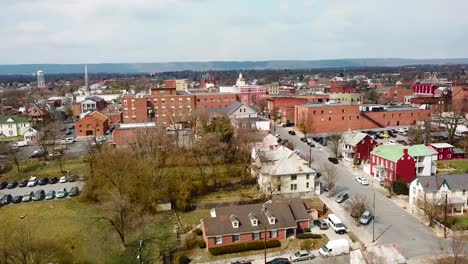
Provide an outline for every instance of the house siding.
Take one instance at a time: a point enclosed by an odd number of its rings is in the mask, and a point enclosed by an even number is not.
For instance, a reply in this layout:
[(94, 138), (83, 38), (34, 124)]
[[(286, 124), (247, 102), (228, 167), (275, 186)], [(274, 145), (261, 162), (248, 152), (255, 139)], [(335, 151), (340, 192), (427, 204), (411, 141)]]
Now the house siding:
[[(207, 246), (207, 250), (209, 248), (222, 246), (226, 246), (234, 244), (244, 243), (256, 241), (264, 241), (265, 235), (265, 231), (261, 231), (260, 234), (261, 234), (261, 238), (257, 240), (253, 240), (253, 233), (249, 233), (239, 234), (238, 233), (240, 240), (236, 242), (233, 242), (233, 234), (226, 235), (222, 235), (222, 243), (220, 244), (216, 244), (216, 237), (204, 237), (205, 242)], [(285, 240), (286, 238), (286, 230), (284, 229), (277, 230), (278, 236), (273, 238), (270, 237), (270, 231), (275, 229), (270, 229), (272, 230), (267, 230), (266, 235), (266, 239), (269, 240)]]

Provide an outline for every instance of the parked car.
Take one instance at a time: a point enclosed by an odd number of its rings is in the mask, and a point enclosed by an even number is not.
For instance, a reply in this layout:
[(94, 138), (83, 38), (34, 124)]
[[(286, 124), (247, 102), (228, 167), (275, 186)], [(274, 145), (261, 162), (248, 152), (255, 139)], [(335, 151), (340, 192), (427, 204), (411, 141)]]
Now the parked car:
[(398, 143), (394, 140), (391, 139), (387, 141), (387, 144), (394, 145)]
[(338, 159), (335, 157), (328, 157), (328, 160), (334, 164), (338, 164)]
[(285, 123), (281, 126), (286, 127), (290, 127), (294, 126), (294, 123), (288, 122)]
[(271, 260), (265, 263), (270, 264), (288, 264), (292, 263), (288, 260), (290, 259), (284, 258), (276, 258), (272, 260)]
[(315, 147), (315, 144), (311, 142), (308, 142), (307, 145), (309, 145), (311, 147)]
[(275, 134), (276, 139), (277, 138), (280, 138), (280, 135), (279, 134)]
[(367, 179), (364, 177), (358, 176), (354, 178), (356, 179), (355, 180), (361, 184), (361, 185), (365, 185), (365, 186), (369, 185), (369, 183)]
[(364, 225), (366, 225), (370, 223), (370, 222), (373, 218), (373, 217), (372, 213), (368, 210), (366, 210), (361, 216), (359, 220), (360, 223)]
[(296, 135), (296, 132), (294, 130), (290, 130), (289, 129), (288, 134), (292, 135)]
[(44, 199), (45, 197), (45, 191), (41, 189), (39, 190), (37, 190), (34, 194), (32, 198), (33, 201), (39, 201)]
[(23, 196), (19, 195), (18, 196), (14, 196), (12, 199), (12, 203), (14, 203), (14, 204), (22, 202), (22, 200)]
[(306, 260), (310, 260), (314, 258), (315, 257), (310, 251), (304, 250), (300, 250), (290, 256), (290, 260), (293, 262), (303, 261)]
[(305, 142), (307, 142), (307, 138), (306, 137), (302, 137), (301, 139), (300, 137), (300, 141)]
[(23, 195), (22, 200), (22, 202), (28, 202), (32, 201), (32, 197), (34, 196), (34, 192), (30, 191), (32, 192), (26, 193), (27, 194)]
[(47, 153), (45, 153), (41, 150), (34, 150), (31, 156), (29, 157), (32, 158), (38, 158), (43, 156)]
[(37, 181), (38, 182), (36, 177), (31, 177), (28, 181), (27, 186), (29, 187), (33, 187), (37, 185)]
[(78, 196), (79, 192), (79, 191), (78, 187), (74, 186), (76, 187), (73, 187), (70, 189), (69, 196), (72, 197)]
[(67, 181), (70, 182), (76, 182), (74, 181), (78, 180), (78, 176), (74, 175), (67, 177)]
[(8, 185), (8, 183), (6, 182), (0, 182), (0, 190), (5, 189)]
[(318, 227), (319, 227), (319, 229), (323, 230), (328, 229), (328, 224), (326, 220), (322, 219), (317, 219), (313, 221), (313, 224)]
[(42, 186), (47, 184), (49, 183), (49, 179), (47, 178), (41, 178), (38, 180), (38, 184)]
[(336, 196), (335, 200), (337, 203), (341, 203), (348, 199), (349, 197), (349, 193), (347, 192), (341, 192)]
[(59, 182), (59, 179), (56, 177), (51, 177), (49, 180), (49, 184), (55, 184)]
[(28, 180), (24, 180), (20, 182), (18, 186), (21, 187), (26, 187), (28, 183)]
[(67, 135), (71, 135), (72, 133), (72, 131), (70, 130), (65, 133)]
[(335, 240), (332, 240), (328, 241), (326, 245), (325, 245), (319, 250), (319, 254), (324, 257), (335, 256), (341, 255), (344, 254), (348, 254), (350, 250), (350, 246), (348, 240), (344, 239), (339, 239)]
[(231, 264), (252, 264), (252, 262), (248, 261), (234, 261), (236, 262), (231, 262)]
[(71, 137), (68, 137), (64, 139), (65, 144), (71, 144), (75, 142), (76, 142), (75, 138)]
[(60, 199), (61, 198), (65, 198), (67, 195), (67, 190), (65, 188), (58, 190), (55, 194), (56, 198)]
[(51, 200), (55, 198), (55, 191), (52, 190), (48, 192), (47, 193), (45, 197), (46, 200)]
[(59, 182), (62, 183), (66, 183), (67, 181), (67, 177), (66, 176), (62, 176), (62, 178), (61, 176)]
[(4, 194), (0, 200), (0, 205), (4, 206), (5, 205), (9, 204), (12, 200), (12, 196), (9, 194), (5, 194), (5, 196)]
[(17, 187), (18, 185), (19, 184), (15, 181), (8, 183), (7, 188), (8, 189), (12, 189)]

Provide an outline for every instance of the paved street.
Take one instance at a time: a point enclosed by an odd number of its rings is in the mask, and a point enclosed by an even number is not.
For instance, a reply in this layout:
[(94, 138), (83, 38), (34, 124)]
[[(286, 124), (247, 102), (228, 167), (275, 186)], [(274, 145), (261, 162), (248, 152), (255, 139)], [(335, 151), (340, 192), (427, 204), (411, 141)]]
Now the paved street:
[[(398, 243), (403, 249), (403, 254), (407, 257), (425, 256), (440, 253), (442, 248), (447, 248), (447, 242), (438, 238), (431, 230), (383, 195), (383, 194), (375, 190), (376, 204), (375, 235), (377, 242), (381, 244), (392, 243)], [(371, 186), (362, 186), (354, 180), (354, 176), (347, 168), (340, 164), (336, 165), (338, 173), (338, 178), (337, 187), (335, 193), (344, 190), (349, 191), (351, 195), (358, 193), (366, 195), (371, 204), (374, 191)], [(308, 159), (309, 147), (305, 143), (301, 142), (299, 136), (292, 136), (288, 134), (286, 129), (277, 126), (275, 133), (279, 134), (285, 139), (292, 141), (298, 150)], [(323, 164), (329, 163), (327, 157), (332, 155), (326, 149), (320, 150), (317, 148), (312, 148), (312, 156), (313, 160), (312, 167), (320, 169)], [(369, 233), (363, 237), (371, 237), (372, 233), (372, 224), (363, 228)], [(357, 236), (363, 236), (358, 233)]]

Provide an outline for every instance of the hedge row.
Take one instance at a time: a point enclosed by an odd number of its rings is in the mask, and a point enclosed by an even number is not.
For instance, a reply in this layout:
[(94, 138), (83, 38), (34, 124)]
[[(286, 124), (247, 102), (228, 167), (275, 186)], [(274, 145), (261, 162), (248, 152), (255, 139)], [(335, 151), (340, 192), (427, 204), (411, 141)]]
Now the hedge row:
[[(265, 246), (264, 241), (253, 241), (255, 242), (242, 243), (225, 246), (209, 248), (209, 252), (214, 256), (219, 255), (234, 253), (247, 251), (254, 250), (259, 250), (264, 249)], [(266, 242), (266, 247), (269, 248), (281, 247), (281, 242), (278, 240), (270, 240)]]
[(303, 234), (298, 234), (297, 237), (299, 239), (306, 239), (310, 238), (315, 239), (320, 239), (322, 236), (320, 234), (306, 233), (301, 233)]

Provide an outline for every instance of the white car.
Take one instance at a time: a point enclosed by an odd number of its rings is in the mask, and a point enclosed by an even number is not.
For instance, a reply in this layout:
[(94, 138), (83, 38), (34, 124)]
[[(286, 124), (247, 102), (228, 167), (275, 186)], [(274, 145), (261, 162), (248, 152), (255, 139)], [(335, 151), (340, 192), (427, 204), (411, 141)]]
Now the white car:
[(32, 187), (36, 186), (38, 181), (36, 177), (32, 177), (28, 180), (27, 187)]
[(59, 181), (61, 183), (66, 183), (67, 182), (67, 178), (64, 176), (62, 176)]
[(369, 183), (367, 179), (363, 177), (359, 176), (355, 177), (356, 181), (360, 183), (362, 185), (367, 185), (365, 186), (369, 185)]
[(275, 137), (278, 138), (281, 136), (279, 134), (275, 134)]
[(389, 140), (388, 139), (387, 144), (394, 145), (398, 143), (394, 140)]
[(75, 138), (70, 137), (66, 137), (68, 138), (64, 138), (66, 139), (64, 140), (66, 144), (70, 144), (76, 142)]

